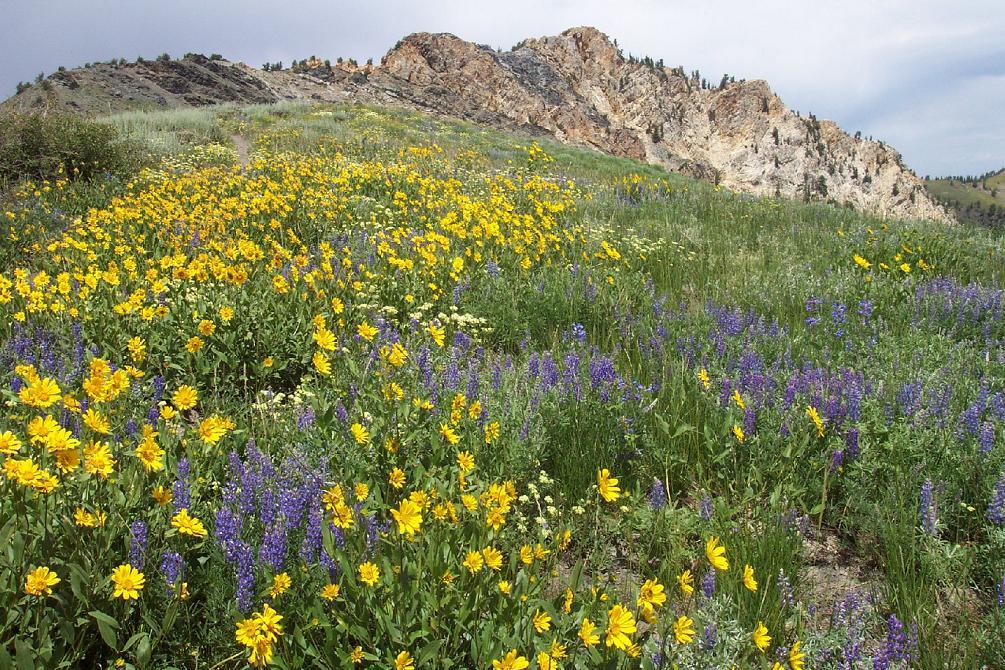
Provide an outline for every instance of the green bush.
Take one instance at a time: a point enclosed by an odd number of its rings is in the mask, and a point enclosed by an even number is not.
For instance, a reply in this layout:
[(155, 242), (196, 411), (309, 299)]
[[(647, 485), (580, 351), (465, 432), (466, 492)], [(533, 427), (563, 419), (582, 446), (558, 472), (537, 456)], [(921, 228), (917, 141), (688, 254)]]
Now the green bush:
[(100, 173), (121, 173), (136, 167), (140, 154), (135, 144), (122, 139), (115, 127), (62, 113), (29, 114), (9, 112), (0, 115), (0, 181), (15, 181), (26, 178), (35, 179), (88, 179)]

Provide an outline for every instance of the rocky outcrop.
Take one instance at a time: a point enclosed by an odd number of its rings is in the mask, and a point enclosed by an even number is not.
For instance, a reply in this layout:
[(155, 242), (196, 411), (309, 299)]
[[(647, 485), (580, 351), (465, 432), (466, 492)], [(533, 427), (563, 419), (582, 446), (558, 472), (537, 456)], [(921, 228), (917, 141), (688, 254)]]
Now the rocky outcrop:
[(542, 131), (562, 140), (645, 161), (718, 182), (730, 188), (748, 193), (849, 203), (862, 210), (902, 218), (949, 220), (944, 209), (930, 198), (920, 179), (904, 166), (900, 154), (885, 144), (848, 135), (832, 122), (802, 117), (785, 106), (764, 81), (742, 81), (711, 88), (677, 70), (627, 59), (607, 37), (593, 28), (573, 28), (557, 36), (525, 40), (506, 53), (475, 45), (450, 35), (421, 33), (408, 36), (390, 51), (368, 79), (368, 87), (384, 96), (421, 108), (482, 123)]
[(679, 70), (626, 58), (605, 35), (593, 28), (573, 28), (557, 36), (526, 40), (504, 53), (445, 34), (416, 33), (401, 40), (375, 67), (327, 66), (312, 62), (296, 71), (262, 71), (239, 64), (192, 55), (181, 60), (95, 66), (54, 75), (46, 93), (34, 86), (5, 103), (23, 107), (47, 103), (91, 113), (130, 108), (156, 108), (229, 102), (244, 103), (290, 100), (353, 100), (401, 105), (497, 127), (550, 135), (558, 140), (656, 164), (751, 194), (848, 203), (861, 210), (901, 218), (951, 220), (942, 206), (931, 199), (918, 177), (903, 165), (900, 154), (885, 144), (848, 135), (834, 123), (793, 113), (762, 81), (729, 82), (713, 88)]

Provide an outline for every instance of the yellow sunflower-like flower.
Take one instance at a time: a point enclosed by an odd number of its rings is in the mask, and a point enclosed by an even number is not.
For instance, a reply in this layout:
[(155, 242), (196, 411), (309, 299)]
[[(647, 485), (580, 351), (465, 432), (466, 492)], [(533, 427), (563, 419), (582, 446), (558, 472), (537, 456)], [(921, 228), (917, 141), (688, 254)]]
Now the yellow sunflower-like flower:
[(608, 623), (605, 631), (606, 647), (614, 646), (623, 651), (627, 650), (632, 644), (629, 636), (637, 631), (636, 623), (631, 611), (616, 603), (608, 612)]
[(673, 626), (673, 630), (676, 641), (680, 644), (688, 644), (692, 642), (695, 636), (694, 621), (686, 615), (681, 615), (675, 622)]
[(117, 567), (113, 572), (110, 578), (113, 585), (113, 597), (122, 599), (127, 601), (131, 599), (139, 599), (139, 593), (143, 588), (145, 584), (145, 579), (144, 575), (129, 564), (124, 564)]
[(365, 562), (358, 567), (358, 572), (360, 581), (369, 586), (374, 586), (380, 578), (380, 571), (378, 567), (371, 562)]
[(756, 647), (763, 653), (770, 645), (772, 639), (763, 623), (759, 621), (752, 635), (752, 639)]
[(617, 500), (621, 497), (621, 491), (618, 485), (619, 480), (613, 477), (608, 469), (605, 468), (598, 471), (597, 478), (599, 492), (602, 499), (607, 502), (613, 502)]
[(183, 508), (171, 518), (171, 523), (172, 527), (177, 528), (180, 534), (198, 538), (203, 538), (207, 536), (207, 531), (200, 519), (190, 516), (187, 508)]
[(399, 533), (405, 535), (412, 536), (419, 531), (422, 521), (421, 508), (409, 499), (405, 499), (400, 502), (398, 509), (391, 509), (391, 514), (397, 525)]
[(709, 562), (716, 570), (725, 571), (729, 570), (729, 564), (726, 555), (726, 549), (720, 542), (718, 537), (712, 536), (706, 543), (705, 549), (707, 558)]
[(501, 659), (492, 661), (493, 670), (524, 670), (529, 667), (529, 661), (524, 657), (515, 649), (509, 652)]
[(57, 574), (49, 568), (45, 566), (35, 568), (26, 575), (25, 589), (25, 593), (32, 596), (39, 597), (47, 596), (52, 594), (52, 587), (56, 585), (61, 581)]

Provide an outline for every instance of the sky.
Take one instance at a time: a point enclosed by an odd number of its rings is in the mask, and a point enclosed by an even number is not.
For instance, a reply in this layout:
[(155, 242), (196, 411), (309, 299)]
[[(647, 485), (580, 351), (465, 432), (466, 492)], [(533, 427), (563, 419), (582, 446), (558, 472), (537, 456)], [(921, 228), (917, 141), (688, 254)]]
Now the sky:
[(13, 94), (17, 81), (33, 79), (38, 73), (113, 58), (214, 52), (252, 65), (317, 56), (334, 60), (338, 56), (377, 60), (403, 36), (418, 31), (449, 32), (469, 41), (507, 49), (524, 38), (556, 34), (572, 26), (593, 25), (609, 35), (626, 52), (695, 70), (716, 83), (725, 72), (739, 79), (765, 79), (789, 107), (887, 142), (903, 154), (906, 164), (922, 176), (976, 174), (1005, 167), (1005, 0), (727, 0), (691, 2), (676, 0), (442, 0), (433, 2), (382, 0), (296, 0), (0, 0), (0, 98)]

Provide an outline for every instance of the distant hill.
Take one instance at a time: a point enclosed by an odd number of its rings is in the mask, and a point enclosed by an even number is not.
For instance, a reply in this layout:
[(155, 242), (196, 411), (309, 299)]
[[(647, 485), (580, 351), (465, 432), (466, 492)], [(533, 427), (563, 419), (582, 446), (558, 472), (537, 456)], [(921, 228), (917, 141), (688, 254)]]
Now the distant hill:
[(979, 176), (971, 177), (957, 176), (925, 179), (925, 186), (935, 199), (953, 211), (958, 219), (993, 228), (1005, 228), (1005, 168)]
[(891, 146), (842, 131), (835, 123), (791, 111), (764, 81), (747, 81), (725, 76), (715, 83), (681, 67), (666, 67), (661, 61), (625, 55), (606, 35), (591, 27), (565, 30), (562, 35), (524, 40), (505, 53), (446, 34), (417, 33), (400, 40), (376, 66), (311, 58), (285, 68), (275, 63), (259, 69), (220, 58), (197, 55), (134, 62), (114, 61), (61, 71), (26, 87), (2, 104), (19, 109), (54, 107), (90, 115), (129, 110), (194, 106), (228, 102), (239, 104), (290, 100), (357, 101), (399, 105), (492, 126), (551, 136), (561, 141), (655, 164), (746, 193), (849, 205), (865, 211), (898, 218), (952, 220)]

